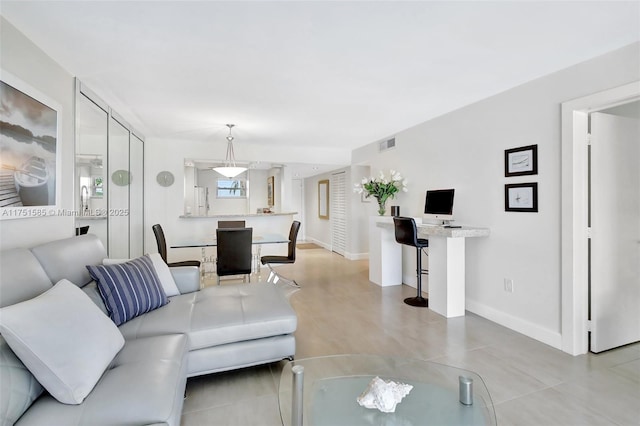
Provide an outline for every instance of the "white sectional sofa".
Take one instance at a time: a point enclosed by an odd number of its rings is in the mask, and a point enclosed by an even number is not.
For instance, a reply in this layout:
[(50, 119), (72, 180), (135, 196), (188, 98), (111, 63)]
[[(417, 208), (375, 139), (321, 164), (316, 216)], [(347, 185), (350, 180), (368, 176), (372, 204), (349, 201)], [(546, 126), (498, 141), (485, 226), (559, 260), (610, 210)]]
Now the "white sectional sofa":
[[(194, 267), (170, 268), (180, 294), (169, 298), (169, 303), (125, 322), (117, 328), (124, 342), (95, 385), (80, 404), (61, 403), (44, 388), (0, 335), (0, 419), (2, 424), (47, 425), (179, 424), (180, 420), (187, 377), (277, 361), (294, 357), (297, 317), (283, 293), (275, 286), (264, 283), (229, 285), (200, 289), (198, 269)], [(66, 279), (80, 288), (106, 316), (107, 309), (85, 265), (101, 265), (107, 253), (98, 238), (90, 234), (47, 243), (30, 249), (16, 249), (0, 252), (0, 308), (22, 306), (18, 304), (48, 293), (61, 280)], [(48, 321), (40, 321), (30, 328), (48, 338)], [(63, 366), (77, 372), (84, 364)], [(66, 347), (57, 347), (55, 351), (65, 352)], [(83, 321), (82, 315), (78, 314), (77, 321)], [(0, 309), (0, 324), (4, 310)], [(109, 321), (108, 327), (116, 327)]]

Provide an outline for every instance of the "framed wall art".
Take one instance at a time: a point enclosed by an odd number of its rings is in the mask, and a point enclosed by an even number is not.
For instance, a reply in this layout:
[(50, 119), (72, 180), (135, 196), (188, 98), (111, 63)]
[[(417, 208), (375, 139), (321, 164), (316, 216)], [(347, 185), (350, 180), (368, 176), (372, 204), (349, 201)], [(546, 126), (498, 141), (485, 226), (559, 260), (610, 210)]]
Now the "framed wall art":
[(505, 177), (519, 176), (524, 175), (535, 175), (538, 173), (537, 154), (537, 145), (531, 145), (522, 147), (505, 150)]
[(61, 127), (61, 106), (9, 73), (0, 71), (0, 151), (0, 177), (0, 219), (8, 219), (58, 215), (60, 206), (61, 170), (60, 164), (61, 150), (59, 135)]
[(319, 180), (318, 183), (318, 217), (321, 219), (329, 219), (329, 180)]
[(538, 212), (538, 192), (537, 183), (522, 183), (518, 184), (505, 184), (505, 211), (522, 212)]
[(274, 176), (271, 176), (267, 178), (267, 194), (268, 202), (267, 200), (268, 207), (272, 207), (275, 205), (274, 192)]

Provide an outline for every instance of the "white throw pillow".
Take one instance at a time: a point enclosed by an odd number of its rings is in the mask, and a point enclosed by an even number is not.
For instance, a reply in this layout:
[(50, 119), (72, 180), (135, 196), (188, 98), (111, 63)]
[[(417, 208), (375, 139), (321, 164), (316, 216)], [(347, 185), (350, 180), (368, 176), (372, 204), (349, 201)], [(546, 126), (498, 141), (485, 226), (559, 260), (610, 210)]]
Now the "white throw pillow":
[(181, 294), (180, 293), (174, 279), (169, 267), (163, 259), (159, 253), (153, 253), (148, 255), (151, 259), (161, 284), (168, 298), (169, 297)]
[[(175, 296), (180, 294), (179, 290), (167, 264), (162, 258), (159, 253), (151, 253), (153, 254), (148, 254), (153, 264), (161, 285), (167, 297)], [(130, 261), (130, 259), (103, 259), (103, 265), (110, 265), (124, 263)]]
[(64, 278), (48, 291), (35, 298), (0, 309), (0, 332), (16, 355), (49, 393), (60, 402), (67, 404), (80, 404), (92, 390), (115, 356), (124, 345), (124, 338), (116, 326), (91, 300), (86, 294), (75, 285)]

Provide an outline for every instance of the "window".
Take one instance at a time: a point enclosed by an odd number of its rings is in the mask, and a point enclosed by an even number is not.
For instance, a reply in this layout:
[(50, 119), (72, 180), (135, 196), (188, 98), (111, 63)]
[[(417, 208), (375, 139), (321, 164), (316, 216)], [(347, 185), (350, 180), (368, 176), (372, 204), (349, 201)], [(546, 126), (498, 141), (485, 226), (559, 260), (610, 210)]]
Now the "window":
[(217, 185), (216, 194), (217, 198), (247, 198), (246, 189), (246, 180), (242, 179), (236, 179), (219, 178), (217, 181)]

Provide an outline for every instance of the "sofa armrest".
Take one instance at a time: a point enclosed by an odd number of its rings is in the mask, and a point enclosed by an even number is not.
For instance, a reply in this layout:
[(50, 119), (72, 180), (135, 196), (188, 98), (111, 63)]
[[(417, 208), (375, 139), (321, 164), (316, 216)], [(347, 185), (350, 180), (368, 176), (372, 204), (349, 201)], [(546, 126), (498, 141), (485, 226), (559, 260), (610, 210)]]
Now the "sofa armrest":
[(169, 268), (177, 286), (181, 294), (184, 294), (200, 290), (200, 279), (199, 268), (195, 266), (181, 266), (179, 267), (171, 267)]

